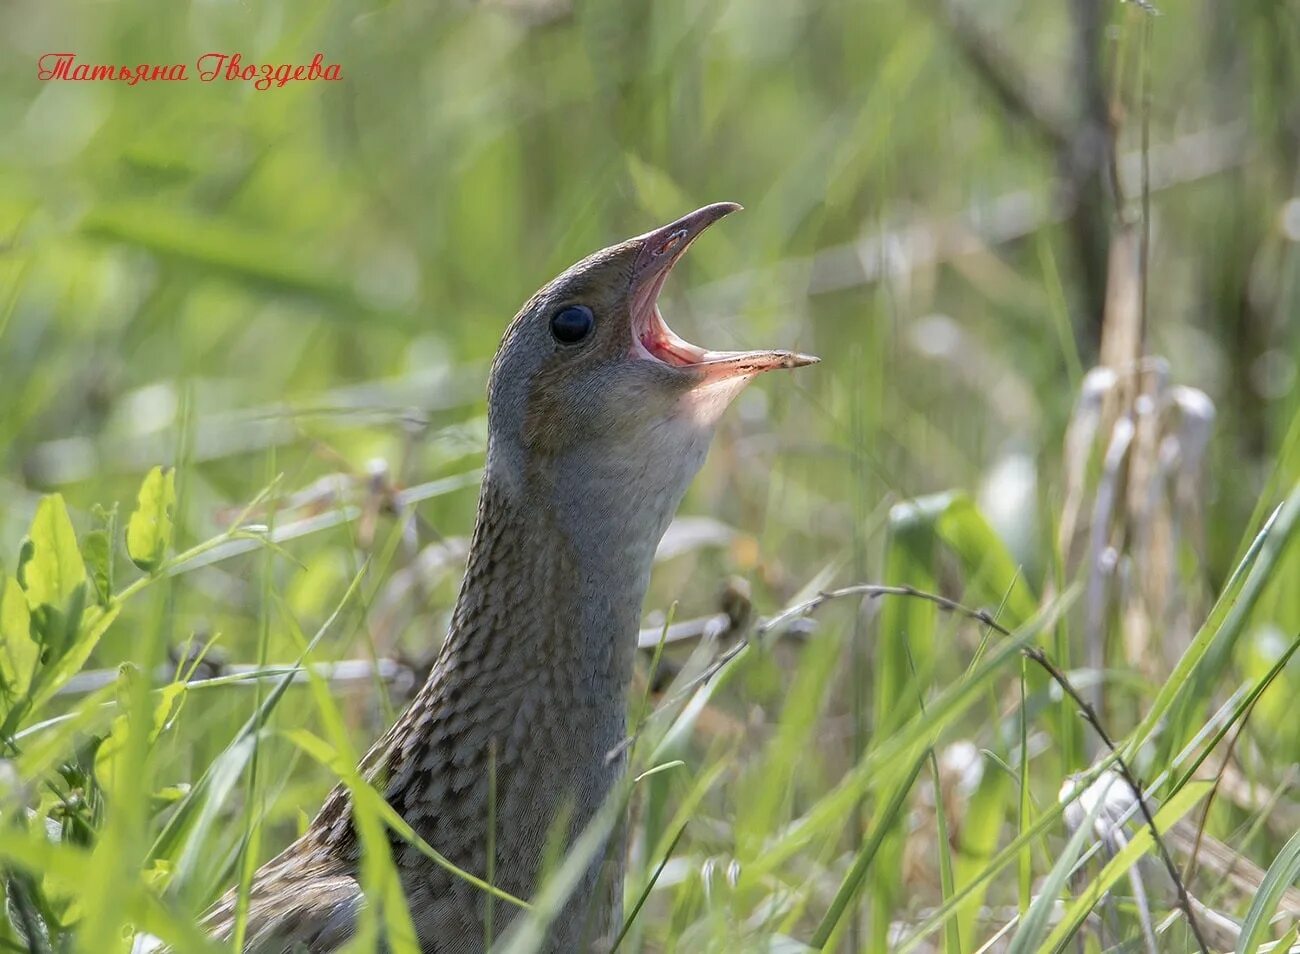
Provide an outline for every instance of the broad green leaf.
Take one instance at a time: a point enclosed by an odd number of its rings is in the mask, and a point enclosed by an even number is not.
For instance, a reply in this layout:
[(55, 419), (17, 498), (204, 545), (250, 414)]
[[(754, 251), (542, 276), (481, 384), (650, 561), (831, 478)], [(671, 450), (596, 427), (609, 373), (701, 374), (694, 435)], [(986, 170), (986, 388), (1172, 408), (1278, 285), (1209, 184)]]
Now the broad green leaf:
[(82, 668), (104, 634), (116, 619), (120, 611), (120, 604), (114, 604), (107, 609), (91, 607), (82, 618), (75, 640), (49, 669), (43, 672), (33, 705), (33, 709), (39, 709), (62, 685)]
[(66, 607), (60, 611), (45, 605), (33, 611), (33, 620), (35, 624), (34, 635), (44, 646), (43, 659), (47, 667), (51, 666), (76, 645), (81, 636), (81, 630), (86, 608), (87, 586), (81, 585), (73, 590)]
[(15, 577), (25, 592), (27, 587), (26, 568), (34, 555), (35, 549), (30, 537), (24, 536), (20, 543), (19, 551), (15, 573)]
[[(936, 550), (941, 545), (957, 558), (964, 573), (966, 587), (974, 600), (1002, 608), (1009, 629), (1019, 627), (1035, 614), (1037, 601), (1005, 546), (966, 493), (950, 492), (923, 497), (895, 505), (890, 516), (890, 544), (886, 560), (885, 583), (934, 589)], [(899, 724), (916, 709), (915, 692), (908, 688), (914, 677), (911, 666), (923, 673), (928, 670), (937, 651), (934, 644), (936, 608), (918, 599), (889, 603), (882, 607), (879, 627), (882, 638), (877, 648), (875, 698), (877, 727)]]
[(75, 534), (61, 495), (55, 494), (41, 498), (28, 535), (32, 545), (31, 558), (24, 564), (23, 577), (31, 609), (44, 605), (61, 610), (86, 579), (85, 568), (78, 548)]
[(82, 539), (82, 552), (98, 604), (105, 607), (109, 604), (113, 591), (113, 544), (117, 534), (117, 505), (107, 511), (97, 505), (91, 511), (98, 525)]
[[(886, 735), (913, 715), (919, 705), (913, 668), (922, 673), (930, 671), (935, 654), (936, 608), (922, 600), (900, 599), (886, 602), (881, 607), (878, 627), (879, 639), (875, 648), (873, 703), (875, 707), (874, 727), (877, 734)], [(934, 589), (935, 537), (934, 527), (938, 513), (946, 504), (946, 494), (896, 504), (890, 511), (890, 534), (883, 582), (893, 585), (909, 585), (922, 589)]]
[(138, 493), (137, 508), (131, 515), (126, 532), (127, 551), (134, 563), (145, 572), (154, 572), (161, 565), (171, 540), (175, 502), (175, 473), (171, 468), (154, 467), (146, 476)]
[(966, 575), (967, 588), (978, 600), (995, 606), (1002, 605), (1006, 623), (1011, 629), (1021, 625), (1035, 613), (1037, 601), (1004, 543), (971, 499), (966, 494), (956, 494), (938, 516), (936, 527), (939, 536), (960, 560)]
[(112, 577), (111, 568), (111, 550), (110, 539), (105, 530), (94, 530), (85, 535), (82, 542), (83, 555), (88, 564), (89, 577), (93, 587), (97, 603), (101, 606), (106, 606), (111, 598)]
[(0, 591), (0, 676), (12, 700), (26, 695), (41, 651), (30, 635), (30, 613), (24, 593), (14, 578), (5, 576)]

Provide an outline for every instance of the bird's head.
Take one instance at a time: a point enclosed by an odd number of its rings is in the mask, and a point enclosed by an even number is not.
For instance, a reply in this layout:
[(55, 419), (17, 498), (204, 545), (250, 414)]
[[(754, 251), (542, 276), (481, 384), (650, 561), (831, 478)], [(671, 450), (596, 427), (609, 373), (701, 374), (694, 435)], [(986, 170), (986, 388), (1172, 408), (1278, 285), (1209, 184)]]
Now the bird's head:
[(667, 496), (673, 509), (701, 462), (720, 413), (749, 380), (762, 372), (811, 364), (818, 359), (785, 351), (709, 351), (673, 334), (658, 309), (659, 293), (673, 266), (705, 228), (741, 206), (716, 202), (662, 227), (589, 255), (544, 286), (524, 305), (506, 332), (493, 365), (489, 394), (490, 468), (514, 486), (561, 488), (576, 481), (583, 495), (608, 494)]

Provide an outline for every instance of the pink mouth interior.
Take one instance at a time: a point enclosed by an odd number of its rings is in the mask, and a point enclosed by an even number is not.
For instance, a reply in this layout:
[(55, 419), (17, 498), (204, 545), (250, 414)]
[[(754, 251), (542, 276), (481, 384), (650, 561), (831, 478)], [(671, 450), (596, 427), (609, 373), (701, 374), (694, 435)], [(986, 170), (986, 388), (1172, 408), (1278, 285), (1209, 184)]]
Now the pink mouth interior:
[(643, 326), (638, 329), (638, 339), (643, 348), (653, 357), (671, 366), (680, 367), (703, 363), (709, 359), (710, 352), (683, 339), (672, 331), (663, 319), (657, 306), (652, 306), (646, 320), (637, 323)]
[(685, 252), (688, 243), (682, 244), (688, 235), (686, 229), (680, 229), (669, 236), (655, 252), (656, 255), (672, 255), (673, 259), (668, 263), (633, 297), (633, 329), (637, 342), (648, 356), (674, 367), (682, 367), (706, 363), (716, 354), (689, 342), (674, 333), (664, 320), (657, 304), (660, 292), (677, 259)]
[(694, 387), (702, 387), (715, 396), (721, 393), (714, 385), (723, 385), (730, 395), (748, 379), (759, 373), (779, 368), (794, 368), (816, 363), (815, 357), (784, 351), (712, 351), (690, 343), (673, 332), (664, 320), (658, 306), (659, 295), (668, 275), (699, 233), (714, 220), (739, 207), (733, 204), (718, 204), (697, 211), (669, 228), (652, 233), (645, 240), (655, 242), (642, 248), (633, 269), (630, 306), (631, 358), (658, 362), (669, 367), (693, 369)]

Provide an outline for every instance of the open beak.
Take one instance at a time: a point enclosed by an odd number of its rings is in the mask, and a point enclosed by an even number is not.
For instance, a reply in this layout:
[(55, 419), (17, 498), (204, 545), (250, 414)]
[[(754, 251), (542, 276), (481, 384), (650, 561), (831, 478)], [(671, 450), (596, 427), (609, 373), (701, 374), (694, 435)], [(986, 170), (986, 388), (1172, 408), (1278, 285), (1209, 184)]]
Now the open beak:
[(743, 207), (735, 203), (725, 202), (708, 205), (639, 238), (642, 246), (634, 267), (630, 290), (634, 348), (639, 355), (673, 366), (698, 372), (701, 383), (752, 376), (768, 370), (799, 367), (819, 362), (819, 358), (787, 351), (710, 351), (685, 341), (669, 328), (658, 309), (658, 297), (668, 274), (697, 236), (719, 219)]

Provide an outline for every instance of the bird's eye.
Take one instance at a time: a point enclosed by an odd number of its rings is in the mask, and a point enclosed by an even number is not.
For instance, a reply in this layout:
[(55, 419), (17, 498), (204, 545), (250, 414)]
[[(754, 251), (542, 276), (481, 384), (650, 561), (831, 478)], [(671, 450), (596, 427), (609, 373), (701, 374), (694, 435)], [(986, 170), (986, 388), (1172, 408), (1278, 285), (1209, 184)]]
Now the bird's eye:
[(589, 336), (594, 327), (594, 316), (590, 308), (583, 305), (569, 305), (556, 312), (551, 319), (551, 330), (554, 338), (562, 344), (576, 344)]

